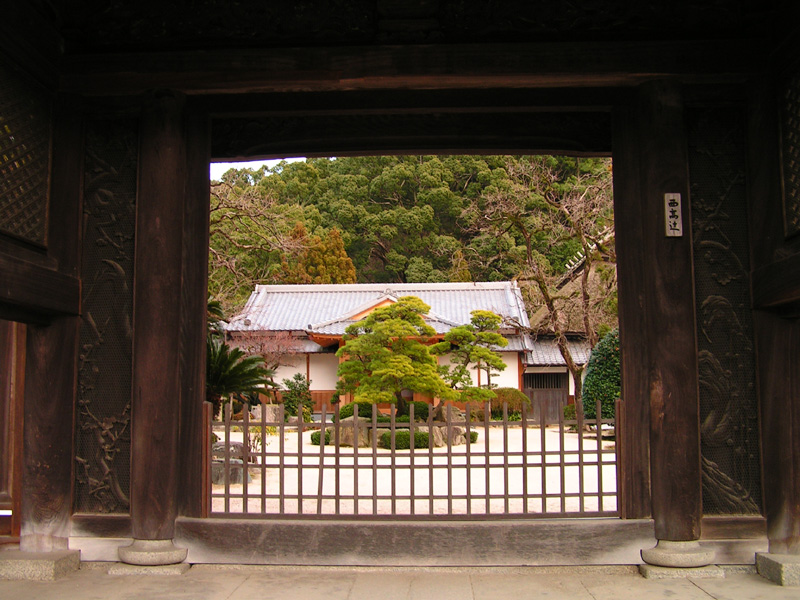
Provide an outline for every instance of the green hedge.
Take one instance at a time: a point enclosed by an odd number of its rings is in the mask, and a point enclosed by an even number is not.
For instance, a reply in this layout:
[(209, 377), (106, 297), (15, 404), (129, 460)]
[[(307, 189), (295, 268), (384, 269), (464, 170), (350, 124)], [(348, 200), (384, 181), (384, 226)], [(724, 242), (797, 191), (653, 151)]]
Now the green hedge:
[[(406, 449), (410, 449), (410, 431), (406, 430), (399, 430), (395, 432), (395, 449), (399, 450)], [(428, 448), (429, 440), (429, 433), (421, 431), (414, 431), (414, 445), (415, 449)], [(379, 440), (379, 446), (386, 449), (391, 449), (391, 432), (387, 431), (382, 434)], [(478, 431), (470, 431), (470, 443), (475, 443), (478, 439)]]
[(585, 419), (594, 419), (596, 414), (596, 402), (601, 401), (602, 418), (613, 418), (615, 414), (615, 404), (620, 395), (620, 354), (619, 331), (615, 329), (604, 336), (593, 349), (587, 367), (582, 392), (584, 415)]
[[(395, 449), (410, 449), (410, 431), (406, 430), (395, 431)], [(415, 448), (428, 448), (429, 440), (428, 432), (414, 431), (414, 444)], [(391, 432), (389, 431), (383, 433), (379, 439), (379, 446), (387, 449), (391, 449)]]

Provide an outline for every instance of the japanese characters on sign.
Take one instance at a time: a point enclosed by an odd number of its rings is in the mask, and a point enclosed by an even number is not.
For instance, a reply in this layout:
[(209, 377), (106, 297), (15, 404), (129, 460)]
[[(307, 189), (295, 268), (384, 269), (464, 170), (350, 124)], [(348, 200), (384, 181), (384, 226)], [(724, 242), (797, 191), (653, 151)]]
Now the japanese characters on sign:
[(683, 237), (681, 202), (681, 193), (666, 193), (664, 197), (665, 199), (665, 232), (667, 237)]

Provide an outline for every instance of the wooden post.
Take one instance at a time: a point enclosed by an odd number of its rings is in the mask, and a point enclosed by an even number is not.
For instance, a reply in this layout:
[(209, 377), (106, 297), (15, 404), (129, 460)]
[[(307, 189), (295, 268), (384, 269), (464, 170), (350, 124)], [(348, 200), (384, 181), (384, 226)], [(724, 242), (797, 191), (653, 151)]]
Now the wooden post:
[(766, 519), (770, 555), (800, 554), (800, 371), (800, 277), (796, 238), (786, 238), (783, 214), (780, 164), (778, 115), (774, 108), (780, 95), (773, 83), (765, 76), (750, 88), (748, 179), (750, 210), (749, 228), (753, 271), (754, 321), (761, 421), (763, 508)]
[(635, 519), (651, 517), (649, 446), (649, 394), (647, 361), (646, 316), (644, 307), (646, 291), (640, 283), (647, 270), (647, 255), (642, 250), (644, 236), (642, 215), (644, 208), (641, 201), (640, 158), (637, 124), (634, 118), (635, 102), (633, 98), (629, 103), (616, 107), (613, 114), (613, 175), (618, 283), (618, 312), (621, 348), (621, 397), (617, 419), (618, 443), (618, 488), (621, 518)]
[[(23, 551), (37, 552), (67, 549), (72, 502), (74, 424), (80, 318), (68, 315), (53, 319), (49, 324), (28, 325), (25, 373), (23, 449), (21, 547)], [(69, 97), (57, 97), (55, 102), (49, 211), (48, 257), (54, 261), (60, 274), (74, 276), (78, 271), (81, 243), (81, 172), (82, 122), (77, 101)]]
[[(178, 450), (181, 393), (180, 378), (180, 341), (184, 203), (186, 192), (186, 159), (183, 117), (184, 97), (170, 92), (156, 92), (146, 98), (141, 117), (140, 135), (139, 184), (137, 203), (134, 296), (134, 321), (131, 496), (133, 546), (119, 549), (122, 561), (138, 564), (167, 564), (182, 561), (186, 554), (176, 552), (172, 543), (177, 507), (177, 485), (180, 460)], [(153, 559), (154, 554), (164, 555)]]
[(763, 469), (764, 503), (770, 554), (800, 554), (800, 445), (798, 434), (800, 430), (800, 373), (797, 368), (800, 363), (800, 319), (787, 319), (759, 311), (754, 314), (757, 331), (757, 349), (762, 375), (760, 379), (762, 432), (764, 441), (762, 453)]
[(10, 515), (0, 514), (0, 538), (5, 537), (18, 538), (20, 533), (21, 488), (21, 463), (22, 457), (24, 380), (25, 358), (25, 326), (19, 323), (0, 320), (0, 509), (12, 511)]
[[(689, 187), (682, 94), (678, 85), (669, 81), (655, 81), (640, 86), (630, 117), (636, 126), (635, 141), (629, 140), (629, 151), (635, 147), (637, 158), (628, 157), (626, 177), (634, 176), (638, 161), (638, 185), (623, 184), (616, 189), (637, 196), (617, 199), (617, 215), (626, 224), (617, 228), (624, 238), (620, 254), (639, 253), (635, 259), (629, 256), (620, 261), (620, 303), (629, 302), (621, 318), (623, 346), (635, 336), (644, 343), (644, 356), (625, 358), (623, 369), (633, 367), (634, 373), (625, 373), (625, 381), (635, 389), (625, 392), (624, 402), (631, 402), (629, 391), (644, 394), (648, 404), (651, 502), (658, 548), (642, 552), (645, 561), (666, 566), (699, 566), (709, 563), (714, 554), (700, 550), (698, 544), (702, 512), (697, 361)], [(667, 194), (679, 194), (683, 235), (678, 237), (668, 235)], [(631, 427), (635, 422), (626, 411), (626, 423)], [(628, 328), (634, 324), (642, 329), (633, 332)], [(632, 242), (638, 239), (638, 249)]]
[(201, 517), (207, 512), (205, 498), (208, 492), (204, 487), (204, 472), (211, 453), (204, 451), (207, 434), (204, 409), (206, 369), (206, 336), (209, 229), (209, 199), (210, 195), (208, 171), (210, 148), (210, 120), (205, 112), (187, 107), (187, 188), (183, 227), (183, 270), (181, 296), (181, 400), (179, 513), (186, 516)]

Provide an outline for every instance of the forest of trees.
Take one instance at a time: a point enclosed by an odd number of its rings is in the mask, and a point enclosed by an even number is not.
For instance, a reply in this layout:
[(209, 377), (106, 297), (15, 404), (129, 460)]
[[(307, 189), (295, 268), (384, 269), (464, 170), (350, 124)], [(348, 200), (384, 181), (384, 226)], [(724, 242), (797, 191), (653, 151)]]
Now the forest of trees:
[(309, 159), (303, 162), (283, 162), (272, 168), (229, 170), (219, 182), (212, 182), (209, 292), (231, 315), (240, 309), (256, 283), (438, 282), (530, 279), (532, 266), (553, 279), (565, 272), (567, 262), (582, 248), (582, 236), (594, 236), (612, 224), (609, 159), (527, 156), (381, 156)]

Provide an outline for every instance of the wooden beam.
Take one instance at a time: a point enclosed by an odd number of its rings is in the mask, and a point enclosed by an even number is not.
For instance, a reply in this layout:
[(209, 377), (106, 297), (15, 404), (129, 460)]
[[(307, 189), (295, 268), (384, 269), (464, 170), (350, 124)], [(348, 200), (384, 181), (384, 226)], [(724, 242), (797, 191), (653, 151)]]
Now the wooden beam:
[(141, 119), (140, 138), (139, 186), (137, 200), (134, 293), (134, 328), (132, 425), (131, 510), (133, 537), (138, 540), (167, 540), (172, 538), (177, 510), (177, 488), (180, 459), (178, 455), (178, 437), (181, 386), (179, 377), (184, 201), (186, 178), (182, 96), (168, 92), (158, 92), (147, 96)]
[(0, 21), (0, 54), (5, 54), (27, 79), (32, 80), (50, 91), (55, 90), (58, 84), (57, 63), (61, 56), (63, 40), (55, 25), (54, 20), (46, 14), (43, 3), (34, 2), (10, 2), (3, 5), (3, 17)]
[[(16, 316), (26, 321), (41, 321), (43, 317), (50, 317), (60, 315), (76, 315), (80, 313), (80, 283), (77, 278), (30, 262), (0, 254), (0, 318), (4, 307), (10, 310), (17, 310)], [(23, 317), (25, 313), (31, 313), (28, 318)]]
[(257, 117), (216, 119), (213, 125), (213, 160), (234, 160), (267, 156), (313, 156), (381, 154), (460, 153), (564, 153), (578, 155), (607, 155), (610, 151), (610, 112), (583, 112), (572, 113), (558, 112), (534, 112), (394, 114), (367, 114)]
[(541, 87), (633, 86), (655, 77), (676, 76), (687, 82), (723, 82), (741, 80), (759, 69), (765, 48), (742, 40), (711, 40), (684, 42), (615, 42), (415, 45), (401, 46), (271, 48), (263, 50), (231, 50), (101, 54), (64, 56), (61, 67), (61, 90), (90, 95), (116, 95), (135, 94), (160, 87), (177, 89), (188, 94), (235, 92), (336, 91), (378, 89), (451, 89), (479, 87), (512, 88)]
[(374, 115), (404, 115), (447, 114), (482, 114), (548, 112), (607, 112), (619, 101), (620, 91), (615, 88), (482, 88), (463, 89), (359, 90), (351, 91), (221, 94), (210, 94), (193, 98), (214, 118), (282, 116), (286, 117)]

